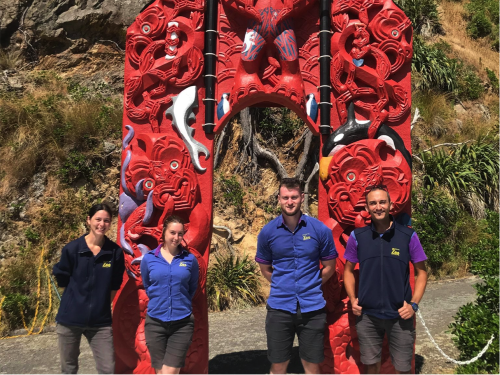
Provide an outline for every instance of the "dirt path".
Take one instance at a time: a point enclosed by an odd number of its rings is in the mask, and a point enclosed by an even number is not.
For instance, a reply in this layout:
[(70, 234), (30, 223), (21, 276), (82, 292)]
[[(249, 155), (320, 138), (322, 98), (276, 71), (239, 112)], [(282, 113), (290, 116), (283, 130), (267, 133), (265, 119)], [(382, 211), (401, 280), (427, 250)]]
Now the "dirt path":
[[(210, 330), (210, 358), (209, 367), (210, 373), (267, 373), (269, 369), (266, 353), (266, 339), (264, 329), (265, 307), (218, 313), (209, 314)], [(421, 304), (421, 310), (425, 320), (436, 340), (447, 354), (453, 357), (457, 356), (450, 334), (444, 333), (459, 307), (474, 300), (475, 291), (471, 286), (478, 281), (470, 278), (457, 280), (429, 283), (424, 299)], [(0, 340), (0, 374), (13, 373), (60, 373), (56, 334), (51, 332), (42, 335), (12, 339)], [(416, 360), (417, 373), (453, 373), (454, 366), (442, 358), (433, 347), (419, 322), (417, 328)], [(95, 373), (95, 367), (91, 352), (86, 341), (82, 340), (80, 360), (80, 373)], [(294, 357), (288, 371), (295, 374), (303, 372), (298, 356), (296, 343), (294, 350)]]

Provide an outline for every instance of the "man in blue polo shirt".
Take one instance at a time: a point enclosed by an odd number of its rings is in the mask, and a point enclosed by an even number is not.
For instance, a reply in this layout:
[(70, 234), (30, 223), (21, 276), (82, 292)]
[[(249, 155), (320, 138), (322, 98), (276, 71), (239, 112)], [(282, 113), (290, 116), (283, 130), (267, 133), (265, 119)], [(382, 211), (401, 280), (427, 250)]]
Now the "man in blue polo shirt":
[[(288, 178), (281, 181), (278, 199), (283, 213), (265, 226), (259, 234), (258, 239), (256, 260), (259, 264), (262, 274), (271, 284), (271, 290), (267, 305), (266, 327), (268, 350), (268, 359), (272, 362), (270, 374), (285, 374), (291, 357), (294, 338), (297, 333), (299, 341), (299, 353), (306, 374), (316, 374), (320, 372), (319, 364), (324, 360), (324, 334), (326, 322), (325, 302), (322, 291), (322, 286), (335, 272), (337, 254), (331, 230), (318, 220), (301, 213), (301, 206), (304, 198), (299, 179)], [(323, 267), (320, 271), (320, 261)]]
[[(356, 329), (359, 341), (361, 359), (367, 374), (376, 374), (380, 373), (383, 338), (387, 334), (392, 363), (398, 373), (410, 373), (415, 339), (414, 314), (418, 309), (418, 304), (423, 296), (427, 281), (427, 274), (425, 264), (426, 256), (415, 231), (396, 222), (390, 214), (392, 206), (387, 188), (384, 184), (367, 187), (366, 196), (366, 209), (371, 216), (371, 225), (353, 230), (348, 240), (344, 256), (346, 260), (344, 275), (344, 285), (352, 306), (352, 310), (356, 317)], [(410, 284), (410, 275), (409, 262), (413, 262), (416, 278), (413, 296)], [(356, 299), (354, 269), (359, 262), (359, 283), (358, 296)]]

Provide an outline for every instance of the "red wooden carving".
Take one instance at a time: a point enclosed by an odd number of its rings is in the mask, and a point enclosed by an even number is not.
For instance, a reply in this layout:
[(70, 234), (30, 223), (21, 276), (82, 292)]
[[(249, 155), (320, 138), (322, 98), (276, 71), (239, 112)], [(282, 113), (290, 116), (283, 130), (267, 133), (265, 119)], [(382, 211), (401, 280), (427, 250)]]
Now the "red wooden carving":
[[(163, 218), (171, 214), (181, 215), (188, 222), (185, 244), (198, 259), (200, 266), (199, 288), (194, 299), (195, 333), (183, 373), (208, 373), (208, 319), (205, 285), (212, 225), (213, 135), (204, 133), (205, 103), (217, 105), (212, 101), (205, 102), (204, 69), (205, 0), (156, 0), (138, 16), (127, 32), (120, 206), (119, 215), (119, 241), (125, 252), (127, 275), (113, 307), (117, 373), (153, 373), (144, 336), (144, 322), (148, 300), (142, 287), (140, 264), (143, 254), (160, 244)], [(332, 135), (322, 137), (322, 156), (320, 161), (319, 218), (331, 228), (340, 255), (337, 273), (324, 289), (328, 312), (328, 327), (325, 342), (326, 359), (321, 368), (324, 373), (359, 373), (361, 366), (353, 316), (343, 286), (343, 253), (350, 230), (369, 223), (369, 217), (364, 210), (364, 192), (366, 186), (382, 182), (388, 185), (394, 205), (394, 215), (405, 221), (410, 213), (411, 170), (409, 113), (411, 104), (410, 69), (412, 50), (412, 31), (410, 22), (403, 12), (389, 0), (333, 0), (331, 4), (331, 114)], [(279, 105), (288, 107), (306, 122), (315, 135), (320, 135), (316, 104), (319, 100), (319, 0), (218, 0), (216, 85), (215, 92), (218, 103), (215, 132), (220, 132), (228, 121), (243, 108), (254, 105)], [(393, 371), (385, 345), (383, 353), (383, 371)]]

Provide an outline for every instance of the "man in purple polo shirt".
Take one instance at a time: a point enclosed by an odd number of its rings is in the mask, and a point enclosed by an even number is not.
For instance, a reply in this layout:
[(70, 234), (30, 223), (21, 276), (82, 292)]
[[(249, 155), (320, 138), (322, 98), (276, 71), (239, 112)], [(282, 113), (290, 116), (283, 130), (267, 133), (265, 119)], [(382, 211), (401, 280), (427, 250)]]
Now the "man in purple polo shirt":
[[(414, 314), (418, 309), (418, 304), (423, 296), (427, 281), (427, 274), (425, 264), (426, 257), (415, 230), (396, 222), (390, 214), (392, 205), (387, 187), (383, 184), (367, 187), (366, 196), (366, 209), (371, 216), (371, 225), (352, 231), (347, 243), (344, 257), (346, 261), (344, 273), (344, 285), (352, 306), (352, 310), (356, 317), (356, 328), (360, 347), (361, 361), (365, 366), (366, 374), (376, 374), (380, 373), (383, 338), (387, 334), (392, 363), (398, 373), (409, 373), (411, 369), (415, 339)], [(414, 265), (416, 280), (413, 295), (410, 285), (410, 261)], [(359, 262), (359, 279), (358, 298), (356, 294), (354, 268)]]
[[(283, 213), (265, 226), (258, 236), (257, 253), (255, 260), (259, 263), (262, 274), (271, 284), (271, 290), (267, 305), (266, 327), (268, 350), (268, 358), (271, 363), (270, 374), (285, 374), (291, 357), (294, 338), (297, 333), (299, 341), (299, 354), (306, 374), (316, 374), (320, 372), (319, 364), (324, 360), (324, 334), (326, 322), (325, 302), (322, 291), (322, 286), (335, 272), (337, 255), (331, 230), (320, 221), (301, 213), (301, 205), (304, 200), (304, 196), (299, 179), (289, 178), (281, 180), (278, 199)], [(320, 261), (323, 267), (320, 271)]]

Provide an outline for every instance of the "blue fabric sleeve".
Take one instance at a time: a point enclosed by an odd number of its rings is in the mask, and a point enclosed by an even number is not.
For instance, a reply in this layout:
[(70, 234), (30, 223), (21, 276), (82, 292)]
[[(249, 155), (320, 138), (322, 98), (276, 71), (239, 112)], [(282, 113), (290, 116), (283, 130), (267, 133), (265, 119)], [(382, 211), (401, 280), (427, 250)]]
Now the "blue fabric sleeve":
[(147, 255), (146, 253), (141, 261), (140, 268), (142, 279), (143, 284), (147, 295), (148, 295), (149, 298), (148, 290), (149, 286), (150, 288), (149, 270), (147, 260)]
[(64, 288), (68, 286), (73, 269), (73, 262), (70, 255), (70, 251), (66, 245), (62, 250), (61, 255), (60, 261), (54, 265), (53, 270), (53, 275), (55, 276), (58, 286)]
[(111, 290), (119, 290), (122, 282), (123, 280), (123, 275), (125, 270), (123, 250), (120, 248), (116, 251), (115, 258), (113, 268), (113, 274), (112, 279)]
[(357, 242), (354, 231), (352, 231), (347, 242), (344, 254), (344, 258), (352, 263), (359, 263), (359, 262), (357, 254)]
[(267, 237), (264, 230), (263, 230), (259, 233), (257, 241), (257, 253), (255, 259), (256, 263), (268, 264), (272, 264), (272, 253), (269, 247)]
[(195, 294), (198, 285), (199, 273), (199, 265), (197, 259), (193, 255), (193, 258), (191, 270), (191, 275), (189, 283), (189, 289), (190, 299), (192, 300)]
[(334, 259), (338, 257), (338, 253), (337, 253), (331, 230), (325, 225), (323, 225), (322, 236), (322, 242), (320, 245), (320, 260), (329, 260)]

